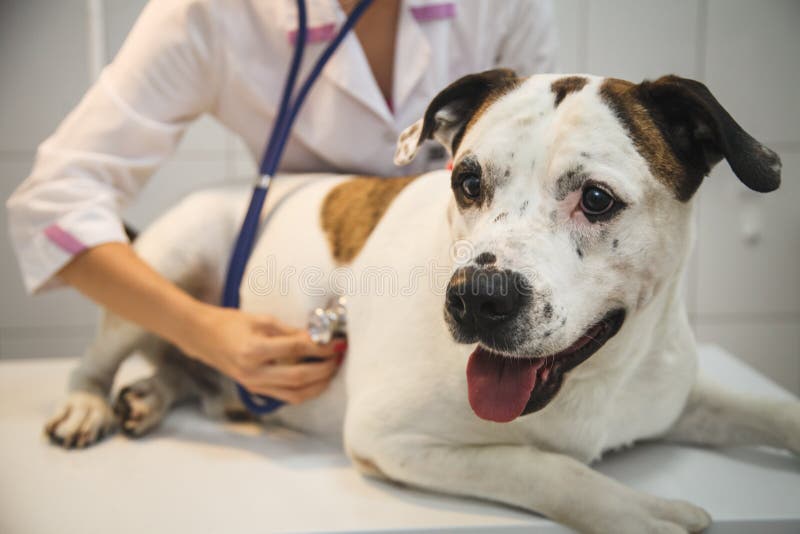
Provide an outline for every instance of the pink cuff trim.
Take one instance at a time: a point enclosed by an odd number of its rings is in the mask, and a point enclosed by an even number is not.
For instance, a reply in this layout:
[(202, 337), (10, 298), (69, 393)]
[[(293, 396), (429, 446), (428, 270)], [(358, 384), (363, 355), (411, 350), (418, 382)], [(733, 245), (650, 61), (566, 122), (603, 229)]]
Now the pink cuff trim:
[(451, 3), (445, 3), (423, 6), (411, 7), (411, 12), (415, 19), (419, 22), (454, 18), (456, 7), (454, 3), (450, 2)]
[[(307, 39), (306, 43), (314, 43), (332, 40), (336, 34), (336, 29), (335, 24), (330, 23), (324, 25), (308, 28), (306, 33)], [(297, 30), (288, 31), (288, 39), (291, 45), (296, 44), (298, 32)]]
[(71, 255), (75, 255), (83, 251), (87, 248), (82, 242), (56, 224), (52, 224), (46, 228), (45, 227), (44, 233), (49, 240), (66, 252)]

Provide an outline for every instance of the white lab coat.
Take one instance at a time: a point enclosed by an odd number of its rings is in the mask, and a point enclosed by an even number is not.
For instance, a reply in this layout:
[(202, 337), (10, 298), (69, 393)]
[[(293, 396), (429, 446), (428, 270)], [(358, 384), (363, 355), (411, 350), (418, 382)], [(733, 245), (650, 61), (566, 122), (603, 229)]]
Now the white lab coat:
[[(297, 27), (295, 0), (157, 0), (147, 5), (117, 56), (52, 136), (40, 145), (31, 174), (7, 200), (11, 238), (17, 252), (26, 288), (32, 292), (60, 284), (55, 273), (80, 251), (107, 242), (126, 241), (119, 215), (156, 169), (174, 151), (189, 123), (206, 112), (243, 138), (258, 161), (274, 118), (293, 49), (291, 38)], [(421, 171), (428, 167), (445, 163), (433, 152), (407, 168), (394, 168), (392, 158), (398, 132), (421, 117), (428, 103), (439, 90), (462, 75), (499, 66), (510, 67), (523, 74), (551, 71), (554, 67), (555, 33), (550, 0), (488, 0), (434, 1), (406, 0), (400, 10), (391, 108), (381, 94), (355, 34), (347, 36), (315, 84), (295, 124), (280, 167), (285, 171), (318, 171), (392, 175)], [(310, 38), (301, 72), (301, 80), (345, 17), (335, 0), (310, 0), (308, 17)]]

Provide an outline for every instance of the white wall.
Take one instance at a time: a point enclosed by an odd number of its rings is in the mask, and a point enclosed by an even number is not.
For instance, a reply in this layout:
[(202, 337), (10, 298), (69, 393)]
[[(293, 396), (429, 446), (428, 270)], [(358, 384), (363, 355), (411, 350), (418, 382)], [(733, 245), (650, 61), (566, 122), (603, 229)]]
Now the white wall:
[[(561, 36), (561, 65), (564, 72), (588, 72), (637, 80), (672, 72), (704, 81), (738, 121), (751, 133), (780, 153), (784, 163), (784, 185), (777, 194), (762, 196), (748, 192), (722, 163), (707, 181), (697, 197), (698, 240), (687, 287), (691, 317), (699, 339), (721, 344), (790, 389), (800, 393), (800, 181), (800, 106), (795, 98), (800, 81), (800, 3), (795, 0), (555, 0)], [(6, 198), (30, 168), (36, 146), (77, 102), (90, 80), (86, 0), (14, 0), (0, 3), (0, 198)], [(24, 295), (9, 244), (4, 219), (0, 220), (0, 358), (80, 354), (93, 329), (96, 309), (69, 291), (30, 299)], [(192, 127), (175, 157), (156, 176), (127, 218), (140, 226), (188, 191), (200, 185), (252, 175), (254, 164), (237, 139), (205, 118)], [(106, 41), (109, 57), (116, 51), (145, 1), (141, 0), (105, 0)], [(746, 240), (744, 229), (754, 220), (761, 234)]]

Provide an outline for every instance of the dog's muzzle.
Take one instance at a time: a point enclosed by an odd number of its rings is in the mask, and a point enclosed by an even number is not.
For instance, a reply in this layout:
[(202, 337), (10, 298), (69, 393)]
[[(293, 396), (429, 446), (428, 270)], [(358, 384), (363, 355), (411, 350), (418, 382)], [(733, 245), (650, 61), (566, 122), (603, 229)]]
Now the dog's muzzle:
[(513, 323), (532, 296), (532, 288), (525, 278), (519, 273), (509, 270), (468, 266), (458, 269), (452, 277), (448, 285), (446, 297), (446, 312), (451, 320), (451, 329), (458, 342), (470, 343), (489, 335), (495, 339), (502, 337), (503, 329)]

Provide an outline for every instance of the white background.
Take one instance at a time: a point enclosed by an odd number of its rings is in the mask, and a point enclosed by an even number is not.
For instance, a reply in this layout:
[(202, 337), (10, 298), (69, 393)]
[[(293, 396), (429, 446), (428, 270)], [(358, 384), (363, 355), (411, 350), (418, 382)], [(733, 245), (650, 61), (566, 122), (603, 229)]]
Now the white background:
[[(746, 191), (723, 162), (701, 188), (697, 201), (698, 240), (687, 284), (689, 310), (699, 340), (717, 342), (795, 393), (800, 393), (800, 131), (800, 0), (555, 0), (561, 40), (560, 64), (562, 72), (586, 72), (635, 80), (674, 73), (703, 81), (744, 128), (780, 153), (784, 163), (783, 186), (776, 194), (762, 196)], [(91, 80), (87, 2), (83, 0), (7, 0), (0, 3), (0, 198), (5, 199), (29, 171), (36, 147), (78, 101)], [(80, 355), (93, 331), (97, 310), (70, 290), (32, 298), (25, 296), (7, 235), (6, 220), (2, 216), (0, 230), (0, 358)], [(157, 173), (126, 219), (141, 227), (187, 192), (205, 185), (252, 175), (255, 166), (240, 141), (209, 119), (201, 119), (188, 133), (175, 157)], [(105, 45), (112, 58), (145, 2), (141, 0), (104, 0)], [(755, 220), (756, 240), (745, 239), (745, 228)]]

